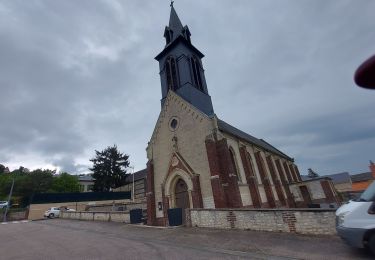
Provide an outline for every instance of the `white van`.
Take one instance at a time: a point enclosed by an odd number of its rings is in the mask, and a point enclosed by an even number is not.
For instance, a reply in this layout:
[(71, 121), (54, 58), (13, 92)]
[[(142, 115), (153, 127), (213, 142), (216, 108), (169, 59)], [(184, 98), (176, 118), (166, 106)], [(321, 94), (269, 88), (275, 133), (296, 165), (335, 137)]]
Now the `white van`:
[(338, 235), (350, 245), (354, 247), (362, 248), (365, 247), (370, 249), (375, 255), (375, 180), (362, 194), (358, 199), (349, 201), (348, 203), (341, 206), (336, 212), (336, 228)]

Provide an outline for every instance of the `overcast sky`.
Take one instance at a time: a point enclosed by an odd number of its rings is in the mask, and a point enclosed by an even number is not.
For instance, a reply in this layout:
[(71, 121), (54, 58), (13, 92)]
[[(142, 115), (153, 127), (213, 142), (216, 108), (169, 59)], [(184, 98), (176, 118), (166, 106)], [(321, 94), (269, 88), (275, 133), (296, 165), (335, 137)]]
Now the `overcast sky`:
[[(147, 160), (145, 149), (150, 138), (160, 110), (161, 93), (157, 62), (153, 58), (164, 48), (163, 30), (169, 19), (169, 1), (105, 0), (66, 0), (62, 1), (44, 0), (0, 0), (0, 162), (12, 169), (22, 166), (29, 168), (56, 168), (73, 173), (85, 173), (96, 150), (101, 150), (115, 143), (121, 151), (130, 155), (131, 164), (138, 170), (144, 168)], [(212, 98), (215, 112), (218, 117), (256, 137), (264, 139), (295, 159), (303, 175), (310, 168), (323, 175), (346, 171), (353, 173), (368, 171), (369, 159), (375, 160), (375, 92), (354, 86), (353, 75), (358, 65), (375, 52), (375, 1), (319, 0), (243, 0), (233, 1), (219, 0), (199, 1), (177, 0), (174, 5), (182, 23), (188, 25), (192, 34), (192, 43), (206, 55), (203, 60), (209, 92)]]

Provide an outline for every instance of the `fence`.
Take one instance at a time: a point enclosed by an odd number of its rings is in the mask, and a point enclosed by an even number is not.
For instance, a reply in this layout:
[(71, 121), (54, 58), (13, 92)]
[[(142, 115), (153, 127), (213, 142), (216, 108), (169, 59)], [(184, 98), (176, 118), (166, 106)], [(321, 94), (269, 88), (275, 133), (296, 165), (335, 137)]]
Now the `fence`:
[(52, 203), (75, 202), (96, 201), (111, 200), (123, 200), (131, 198), (131, 192), (94, 192), (80, 193), (76, 193), (40, 193), (33, 196), (31, 204), (43, 204)]

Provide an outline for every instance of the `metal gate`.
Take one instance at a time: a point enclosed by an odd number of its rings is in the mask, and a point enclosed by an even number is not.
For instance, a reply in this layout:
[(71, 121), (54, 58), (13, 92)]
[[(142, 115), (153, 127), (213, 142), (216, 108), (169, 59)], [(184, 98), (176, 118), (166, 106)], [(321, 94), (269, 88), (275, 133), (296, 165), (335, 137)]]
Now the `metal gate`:
[(133, 224), (137, 224), (142, 222), (142, 209), (133, 209), (131, 210), (130, 211), (130, 223)]
[(171, 208), (173, 209), (168, 209), (168, 214), (169, 226), (179, 226), (183, 224), (183, 217), (182, 219), (183, 209), (181, 208)]

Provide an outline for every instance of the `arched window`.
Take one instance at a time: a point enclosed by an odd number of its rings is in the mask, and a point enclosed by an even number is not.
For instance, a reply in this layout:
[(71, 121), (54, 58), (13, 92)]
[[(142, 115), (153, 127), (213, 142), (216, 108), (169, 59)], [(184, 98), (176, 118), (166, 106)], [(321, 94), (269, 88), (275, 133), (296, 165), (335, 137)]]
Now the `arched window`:
[(193, 79), (195, 85), (199, 90), (203, 91), (203, 87), (202, 82), (200, 70), (200, 64), (196, 57), (192, 56), (190, 60), (192, 69)]
[(243, 182), (242, 181), (241, 177), (238, 171), (237, 162), (236, 164), (235, 154), (232, 148), (229, 149), (232, 165), (233, 164), (234, 169), (234, 173), (237, 177), (239, 182)]
[(177, 71), (177, 65), (174, 57), (168, 57), (166, 61), (165, 68), (166, 72), (168, 89), (170, 89), (174, 91), (178, 88)]

